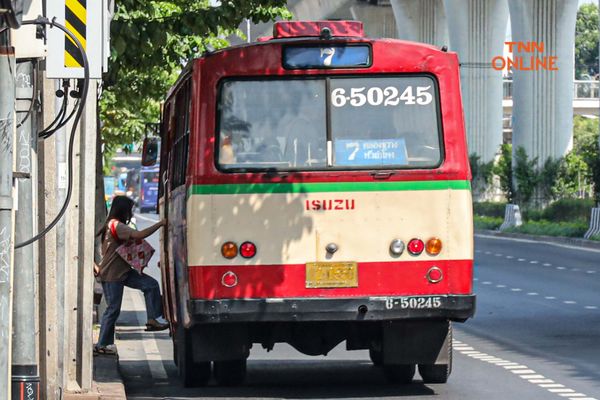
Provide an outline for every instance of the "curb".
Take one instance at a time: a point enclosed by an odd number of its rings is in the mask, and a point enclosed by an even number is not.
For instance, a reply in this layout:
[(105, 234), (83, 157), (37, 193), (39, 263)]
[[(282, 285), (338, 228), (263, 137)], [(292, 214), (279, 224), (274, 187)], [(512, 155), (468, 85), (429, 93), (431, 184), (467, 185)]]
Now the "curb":
[(486, 235), (500, 237), (523, 239), (539, 242), (562, 244), (594, 249), (600, 249), (600, 241), (589, 240), (581, 238), (562, 237), (526, 234), (522, 233), (514, 233), (502, 232), (494, 230), (485, 230), (475, 229), (475, 235)]
[(93, 356), (93, 379), (90, 391), (81, 393), (64, 393), (63, 400), (119, 400), (126, 399), (125, 387), (120, 374), (118, 356), (100, 355)]

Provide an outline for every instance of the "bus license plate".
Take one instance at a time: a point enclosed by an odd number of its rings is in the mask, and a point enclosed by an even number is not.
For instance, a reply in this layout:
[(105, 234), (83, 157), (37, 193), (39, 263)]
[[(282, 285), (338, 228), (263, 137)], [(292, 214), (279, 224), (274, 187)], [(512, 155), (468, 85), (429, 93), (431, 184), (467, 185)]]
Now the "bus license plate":
[(356, 262), (311, 262), (306, 264), (306, 288), (335, 288), (358, 287), (358, 270)]

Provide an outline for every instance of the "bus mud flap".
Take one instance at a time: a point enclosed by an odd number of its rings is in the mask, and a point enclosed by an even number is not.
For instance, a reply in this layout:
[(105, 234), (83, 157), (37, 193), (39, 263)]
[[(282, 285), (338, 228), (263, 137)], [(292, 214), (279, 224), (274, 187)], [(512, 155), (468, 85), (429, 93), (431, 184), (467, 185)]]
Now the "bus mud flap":
[(248, 330), (246, 324), (222, 324), (218, 325), (203, 325), (194, 327), (191, 332), (193, 342), (194, 362), (213, 361), (220, 361), (244, 359), (248, 357), (250, 346), (248, 338)]
[(451, 338), (449, 334), (449, 321), (391, 321), (383, 323), (382, 343), (383, 357), (383, 364), (449, 364), (449, 349)]

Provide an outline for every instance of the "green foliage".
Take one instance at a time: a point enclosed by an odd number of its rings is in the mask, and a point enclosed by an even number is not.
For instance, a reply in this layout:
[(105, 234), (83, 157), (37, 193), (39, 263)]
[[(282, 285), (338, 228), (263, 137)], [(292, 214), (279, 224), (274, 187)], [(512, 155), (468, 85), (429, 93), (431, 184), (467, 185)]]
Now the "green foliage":
[(594, 201), (591, 199), (573, 199), (565, 198), (552, 203), (541, 212), (540, 220), (541, 219), (557, 222), (576, 222), (585, 224), (585, 225), (589, 224), (589, 221), (591, 210), (594, 206)]
[(103, 82), (103, 90), (99, 108), (102, 122), (101, 134), (105, 145), (105, 153), (119, 146), (137, 141), (145, 132), (147, 125), (157, 123), (160, 115), (160, 103), (186, 63), (193, 58), (201, 55), (207, 47), (224, 48), (228, 43), (222, 38), (237, 31), (237, 27), (246, 17), (255, 22), (266, 22), (280, 17), (290, 18), (289, 11), (285, 8), (286, 0), (223, 0), (220, 7), (209, 7), (208, 0), (179, 0), (159, 1), (117, 0), (115, 14), (111, 26), (111, 53), (108, 73)]
[(576, 79), (589, 79), (589, 76), (595, 76), (598, 72), (598, 42), (599, 38), (598, 23), (598, 4), (583, 4), (579, 9), (577, 15), (575, 37), (575, 70)]
[(473, 153), (469, 156), (470, 165), (472, 176), (472, 191), (476, 196), (485, 192), (488, 186), (492, 183), (493, 175), (493, 161), (486, 163), (480, 162), (480, 158), (477, 154)]
[(547, 159), (539, 173), (538, 189), (543, 200), (552, 200), (556, 198), (556, 192), (555, 188), (557, 181), (558, 177), (560, 176), (561, 168), (564, 164), (562, 159), (553, 159), (549, 157)]
[(497, 162), (492, 169), (493, 173), (499, 177), (501, 189), (505, 195), (509, 203), (513, 202), (515, 190), (513, 186), (512, 171), (512, 144), (503, 144), (501, 147), (501, 154)]
[(476, 215), (474, 218), (474, 229), (497, 230), (503, 222), (503, 218), (498, 217), (480, 216)]
[(582, 156), (579, 155), (573, 151), (571, 151), (566, 156), (560, 166), (553, 188), (553, 192), (557, 198), (574, 198), (581, 194), (582, 181), (585, 181), (589, 173), (589, 169)]
[(540, 175), (537, 169), (537, 162), (538, 158), (529, 159), (525, 149), (522, 147), (518, 147), (515, 152), (514, 169), (513, 173), (516, 183), (516, 189), (515, 198), (517, 203), (525, 207), (529, 206), (538, 184), (540, 180)]
[(582, 237), (588, 228), (587, 224), (579, 222), (553, 222), (542, 220), (540, 221), (529, 221), (518, 227), (512, 227), (507, 229), (506, 232), (512, 232), (536, 235), (556, 236), (573, 237)]
[(474, 215), (480, 216), (500, 218), (504, 218), (506, 203), (504, 202), (474, 202), (473, 205), (473, 211)]
[(593, 182), (596, 201), (600, 203), (600, 157), (598, 137), (598, 120), (587, 118), (580, 116), (574, 116), (573, 137), (574, 144), (572, 152), (578, 155), (587, 167), (584, 175), (587, 182)]

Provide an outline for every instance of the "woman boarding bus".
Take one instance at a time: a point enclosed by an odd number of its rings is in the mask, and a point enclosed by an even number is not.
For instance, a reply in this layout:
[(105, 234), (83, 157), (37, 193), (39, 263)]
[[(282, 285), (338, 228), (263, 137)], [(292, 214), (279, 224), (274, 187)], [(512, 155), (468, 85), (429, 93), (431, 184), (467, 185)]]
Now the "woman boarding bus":
[(205, 385), (213, 373), (219, 385), (242, 383), (250, 347), (257, 342), (267, 349), (285, 341), (304, 354), (321, 356), (345, 340), (347, 350), (368, 349), (375, 365), (381, 365), (391, 382), (411, 382), (417, 366), (424, 382), (445, 382), (450, 374), (452, 357), (451, 321), (464, 321), (474, 314), (475, 298), (472, 291), (473, 241), (470, 178), (461, 101), (458, 56), (432, 46), (390, 39), (368, 39), (363, 36), (362, 23), (354, 21), (276, 22), (273, 37), (255, 43), (213, 52), (191, 62), (169, 94), (163, 109), (159, 209), (169, 226), (162, 238), (163, 289), (174, 341), (175, 359), (186, 386)]

